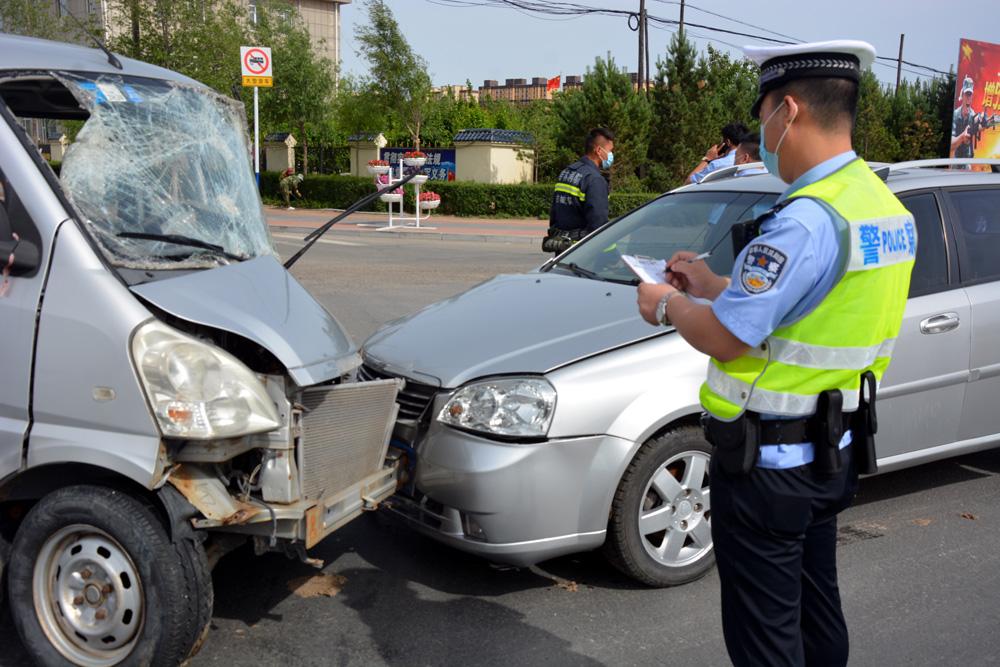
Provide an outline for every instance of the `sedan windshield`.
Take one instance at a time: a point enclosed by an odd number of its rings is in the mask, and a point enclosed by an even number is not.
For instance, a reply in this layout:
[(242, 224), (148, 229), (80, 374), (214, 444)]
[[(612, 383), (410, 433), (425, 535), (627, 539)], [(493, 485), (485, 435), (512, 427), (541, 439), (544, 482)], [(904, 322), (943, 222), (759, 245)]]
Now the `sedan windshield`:
[(753, 219), (765, 212), (774, 204), (777, 194), (718, 191), (682, 192), (664, 196), (626, 215), (603, 229), (561, 257), (552, 270), (563, 270), (583, 276), (615, 282), (630, 282), (636, 277), (621, 259), (621, 255), (637, 255), (658, 259), (669, 259), (675, 252), (685, 250), (701, 253), (716, 248), (706, 262), (718, 274), (727, 275), (731, 272), (734, 260), (733, 247), (727, 235), (733, 224)]
[(88, 77), (68, 74), (58, 77), (91, 114), (68, 150), (59, 175), (67, 195), (83, 215), (86, 226), (112, 265), (137, 269), (181, 269), (204, 268), (273, 253), (250, 162), (243, 106), (206, 89), (171, 81), (115, 76)]

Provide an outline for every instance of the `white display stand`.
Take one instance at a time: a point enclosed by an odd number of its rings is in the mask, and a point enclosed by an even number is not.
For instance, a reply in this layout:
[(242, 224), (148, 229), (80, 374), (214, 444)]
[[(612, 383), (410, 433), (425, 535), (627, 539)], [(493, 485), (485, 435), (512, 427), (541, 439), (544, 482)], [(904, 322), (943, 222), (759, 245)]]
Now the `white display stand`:
[[(432, 230), (437, 228), (424, 225), (430, 217), (430, 210), (421, 210), (420, 199), (421, 185), (428, 179), (418, 176), (412, 180), (408, 184), (413, 186), (414, 191), (415, 213), (411, 216), (406, 215), (402, 198), (397, 202), (387, 202), (388, 208), (388, 224), (378, 223), (358, 223), (358, 227), (375, 227), (379, 231), (385, 231), (401, 227), (415, 228)], [(403, 169), (405, 163), (401, 159), (394, 168), (390, 167), (388, 184), (380, 183), (377, 174), (374, 179), (378, 189), (382, 189), (404, 180)], [(420, 168), (423, 163), (418, 163), (415, 168)]]

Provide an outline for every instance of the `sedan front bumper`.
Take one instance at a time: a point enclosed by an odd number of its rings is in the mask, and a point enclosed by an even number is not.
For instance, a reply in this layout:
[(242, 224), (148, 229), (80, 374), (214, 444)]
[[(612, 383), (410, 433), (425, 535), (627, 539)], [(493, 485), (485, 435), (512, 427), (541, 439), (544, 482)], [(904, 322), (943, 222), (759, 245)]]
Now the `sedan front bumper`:
[(596, 548), (604, 542), (612, 497), (634, 443), (605, 434), (527, 444), (498, 442), (435, 423), (418, 447), (418, 462), (415, 482), (418, 493), (415, 499), (398, 494), (383, 505), (431, 537), (460, 549), (500, 562), (526, 566), (557, 556)]

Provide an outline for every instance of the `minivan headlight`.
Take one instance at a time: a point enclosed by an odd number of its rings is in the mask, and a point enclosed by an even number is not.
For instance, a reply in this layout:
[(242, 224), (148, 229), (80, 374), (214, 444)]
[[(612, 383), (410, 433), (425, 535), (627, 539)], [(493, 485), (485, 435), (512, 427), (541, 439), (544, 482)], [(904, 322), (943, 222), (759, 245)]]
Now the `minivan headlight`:
[(225, 351), (175, 330), (157, 321), (152, 321), (139, 328), (133, 338), (132, 353), (142, 384), (164, 436), (192, 439), (213, 439), (234, 437), (272, 430), (280, 425), (276, 408), (262, 384), (246, 366)]
[(553, 417), (556, 401), (556, 391), (545, 378), (499, 378), (469, 384), (457, 390), (446, 403), (437, 418), (439, 422), (453, 426), (508, 437), (544, 437), (547, 433)]

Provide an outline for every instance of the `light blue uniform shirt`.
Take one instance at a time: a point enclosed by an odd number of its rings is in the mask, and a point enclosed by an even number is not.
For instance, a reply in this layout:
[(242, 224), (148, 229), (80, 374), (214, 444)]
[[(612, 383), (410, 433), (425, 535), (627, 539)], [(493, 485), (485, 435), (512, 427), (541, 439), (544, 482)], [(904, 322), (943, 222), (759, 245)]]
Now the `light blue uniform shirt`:
[[(759, 346), (776, 328), (792, 324), (816, 308), (838, 281), (839, 252), (838, 235), (828, 212), (814, 200), (804, 198), (793, 202), (762, 223), (761, 232), (736, 259), (730, 285), (711, 305), (718, 320), (734, 335), (751, 347)], [(760, 467), (786, 469), (810, 463), (814, 457), (813, 443), (761, 445)], [(817, 165), (796, 179), (777, 200), (782, 201), (801, 188), (816, 182), (844, 166), (857, 157), (853, 151), (848, 151)], [(747, 272), (747, 257), (751, 252), (752, 257), (768, 263), (766, 274)], [(846, 432), (840, 444), (841, 449), (851, 443), (850, 432)], [(763, 415), (765, 419), (779, 417)]]
[(743, 177), (747, 176), (763, 174), (767, 174), (768, 172), (766, 168), (762, 166), (759, 166), (738, 171), (735, 175), (737, 177)]
[(712, 172), (722, 168), (734, 166), (735, 162), (735, 149), (731, 149), (726, 155), (710, 162), (702, 169), (692, 175), (690, 181), (693, 183), (700, 183), (705, 176)]

